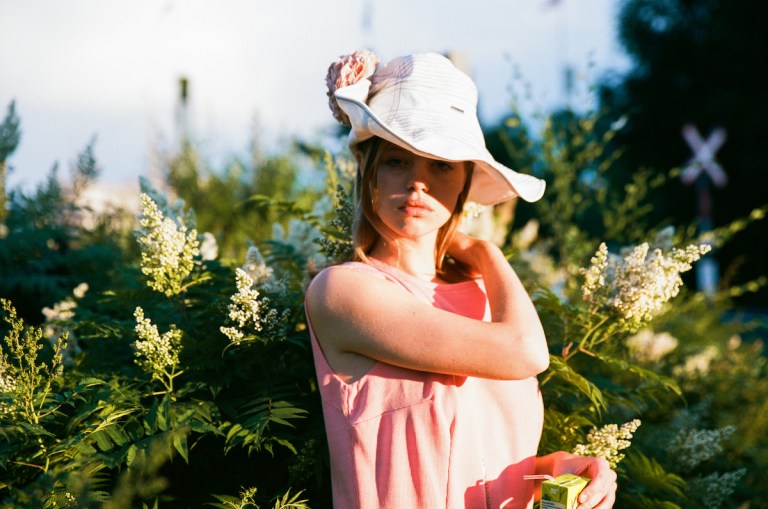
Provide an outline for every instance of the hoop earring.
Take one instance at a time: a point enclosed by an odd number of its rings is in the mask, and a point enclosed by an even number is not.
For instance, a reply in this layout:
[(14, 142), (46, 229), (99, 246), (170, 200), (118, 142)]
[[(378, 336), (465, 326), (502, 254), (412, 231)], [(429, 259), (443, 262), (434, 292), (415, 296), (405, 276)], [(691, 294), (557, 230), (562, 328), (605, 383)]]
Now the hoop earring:
[(377, 209), (376, 208), (377, 201), (378, 189), (374, 187), (372, 191), (371, 205), (373, 210)]

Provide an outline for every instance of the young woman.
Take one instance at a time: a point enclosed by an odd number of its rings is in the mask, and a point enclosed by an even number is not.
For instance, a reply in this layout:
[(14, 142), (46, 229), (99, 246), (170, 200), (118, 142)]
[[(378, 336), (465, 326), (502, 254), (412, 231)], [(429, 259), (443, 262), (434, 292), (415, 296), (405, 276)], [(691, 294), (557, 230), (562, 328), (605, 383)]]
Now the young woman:
[(334, 508), (532, 508), (538, 485), (525, 475), (575, 473), (592, 479), (579, 498), (579, 509), (613, 507), (617, 477), (604, 460), (559, 453), (536, 457), (543, 421), (543, 408), (536, 376), (547, 368), (549, 356), (543, 330), (531, 300), (498, 246), (457, 231), (466, 200), (490, 205), (518, 196), (530, 202), (542, 197), (544, 181), (512, 171), (495, 161), (486, 148), (476, 115), (477, 91), (470, 78), (455, 68), (447, 58), (437, 54), (411, 54), (375, 68), (379, 61), (369, 52), (356, 52), (331, 65), (329, 72), (330, 100), (336, 117), (351, 126), (349, 142), (359, 166), (356, 194), (357, 215), (354, 227), (355, 260), (321, 270), (307, 289), (306, 305), (330, 451)]

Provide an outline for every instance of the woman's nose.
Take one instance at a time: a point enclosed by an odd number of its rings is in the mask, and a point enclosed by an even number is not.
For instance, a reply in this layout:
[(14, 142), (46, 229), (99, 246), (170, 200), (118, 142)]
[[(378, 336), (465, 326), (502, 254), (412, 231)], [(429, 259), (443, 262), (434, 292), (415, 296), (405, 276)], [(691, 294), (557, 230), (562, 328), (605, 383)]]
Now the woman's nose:
[(408, 189), (414, 191), (429, 192), (428, 171), (424, 164), (418, 163), (414, 165), (410, 173), (408, 184)]
[(409, 190), (414, 191), (429, 192), (429, 187), (426, 181), (414, 179), (411, 183), (408, 188)]

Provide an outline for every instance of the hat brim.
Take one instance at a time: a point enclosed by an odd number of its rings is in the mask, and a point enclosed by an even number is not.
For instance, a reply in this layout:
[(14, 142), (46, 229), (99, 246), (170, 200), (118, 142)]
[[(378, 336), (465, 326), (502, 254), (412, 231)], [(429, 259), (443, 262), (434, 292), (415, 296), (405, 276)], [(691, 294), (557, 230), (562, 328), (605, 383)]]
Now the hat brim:
[(352, 127), (349, 138), (350, 147), (374, 136), (379, 137), (422, 156), (451, 161), (471, 161), (475, 163), (475, 169), (467, 200), (486, 205), (492, 205), (503, 202), (518, 196), (528, 202), (535, 202), (543, 196), (546, 185), (544, 180), (525, 174), (517, 172), (497, 162), (485, 147), (476, 147), (451, 140), (441, 140), (437, 137), (432, 137), (428, 140), (416, 140), (388, 125), (373, 111), (369, 108), (366, 102), (371, 84), (369, 80), (365, 79), (352, 85), (335, 90), (335, 96), (340, 108), (349, 116)]

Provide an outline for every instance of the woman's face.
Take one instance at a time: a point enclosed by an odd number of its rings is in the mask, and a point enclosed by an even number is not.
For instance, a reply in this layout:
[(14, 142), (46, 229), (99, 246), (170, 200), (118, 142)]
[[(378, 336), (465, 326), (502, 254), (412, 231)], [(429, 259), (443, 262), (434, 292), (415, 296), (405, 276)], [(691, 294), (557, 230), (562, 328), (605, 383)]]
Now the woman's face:
[(416, 238), (434, 233), (450, 219), (464, 185), (467, 173), (465, 163), (445, 161), (422, 157), (388, 142), (382, 150), (377, 168), (376, 187), (373, 203), (374, 211), (383, 224), (396, 235), (407, 238)]

